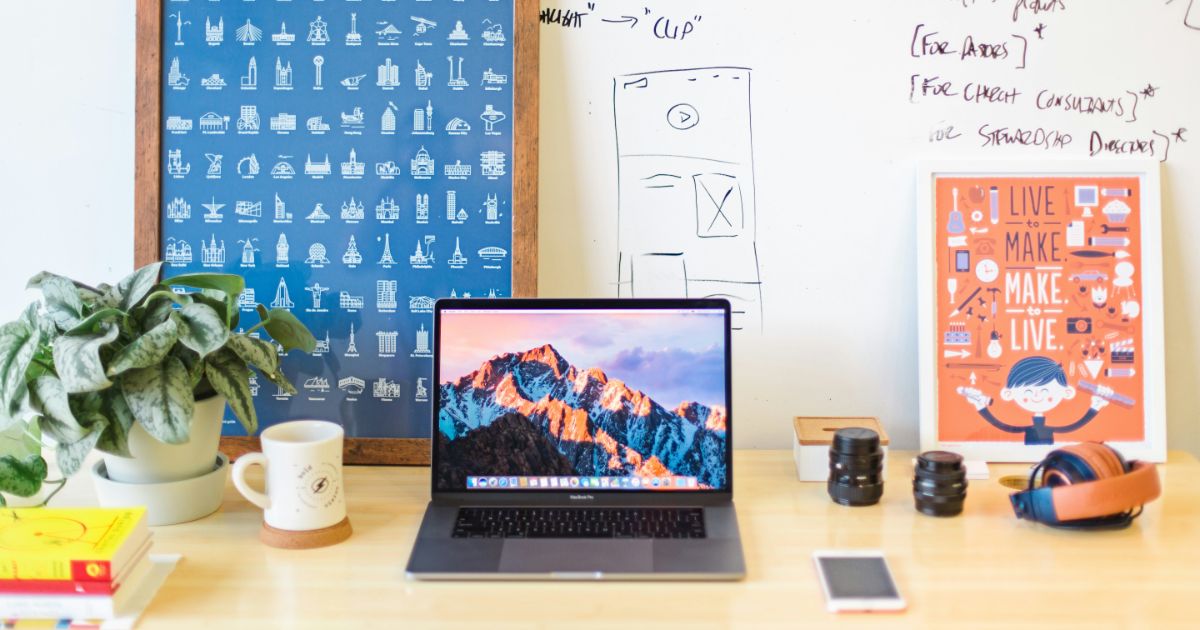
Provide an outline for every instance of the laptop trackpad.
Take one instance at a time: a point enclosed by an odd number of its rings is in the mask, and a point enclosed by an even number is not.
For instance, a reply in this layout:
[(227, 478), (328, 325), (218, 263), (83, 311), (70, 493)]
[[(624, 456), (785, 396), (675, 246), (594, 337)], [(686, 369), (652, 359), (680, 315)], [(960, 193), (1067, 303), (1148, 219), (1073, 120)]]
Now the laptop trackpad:
[(501, 554), (499, 571), (516, 573), (539, 572), (604, 572), (608, 573), (649, 572), (653, 571), (653, 540), (533, 539), (506, 539)]

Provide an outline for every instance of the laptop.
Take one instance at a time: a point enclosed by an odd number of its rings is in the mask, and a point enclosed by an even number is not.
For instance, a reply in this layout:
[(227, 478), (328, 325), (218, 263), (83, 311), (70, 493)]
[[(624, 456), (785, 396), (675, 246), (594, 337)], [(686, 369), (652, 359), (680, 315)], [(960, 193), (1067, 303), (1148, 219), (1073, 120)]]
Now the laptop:
[(730, 327), (730, 304), (722, 299), (448, 299), (435, 303), (434, 376), (440, 390), (433, 403), (431, 497), (406, 569), (416, 579), (713, 580), (743, 578), (745, 570), (733, 499)]

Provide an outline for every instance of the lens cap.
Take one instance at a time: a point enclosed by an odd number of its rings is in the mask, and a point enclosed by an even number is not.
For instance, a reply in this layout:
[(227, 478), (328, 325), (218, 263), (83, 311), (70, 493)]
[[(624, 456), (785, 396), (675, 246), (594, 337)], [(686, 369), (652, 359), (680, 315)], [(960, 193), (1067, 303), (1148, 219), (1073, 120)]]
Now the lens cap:
[(833, 440), (833, 449), (841, 454), (852, 455), (867, 455), (875, 452), (879, 447), (880, 439), (877, 432), (868, 428), (856, 427), (850, 427), (837, 430)]
[(936, 473), (944, 473), (955, 472), (961, 469), (963, 464), (963, 458), (958, 454), (946, 451), (928, 451), (919, 455), (917, 462), (918, 468), (925, 471)]

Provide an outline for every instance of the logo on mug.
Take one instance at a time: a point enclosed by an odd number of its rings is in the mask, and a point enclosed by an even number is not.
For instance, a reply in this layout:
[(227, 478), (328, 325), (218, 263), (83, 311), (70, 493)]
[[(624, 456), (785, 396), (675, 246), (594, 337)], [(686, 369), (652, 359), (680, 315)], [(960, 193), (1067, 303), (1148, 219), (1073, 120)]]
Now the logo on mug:
[(300, 473), (297, 486), (297, 495), (301, 502), (310, 507), (317, 508), (328, 508), (336, 502), (340, 495), (340, 489), (337, 483), (337, 471), (335, 467), (327, 462), (313, 466), (307, 466)]

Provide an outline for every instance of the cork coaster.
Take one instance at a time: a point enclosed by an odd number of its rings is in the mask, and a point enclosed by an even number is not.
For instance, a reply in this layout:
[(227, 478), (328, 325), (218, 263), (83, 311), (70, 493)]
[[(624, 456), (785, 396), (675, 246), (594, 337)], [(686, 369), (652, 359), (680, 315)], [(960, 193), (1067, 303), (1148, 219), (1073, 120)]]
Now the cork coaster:
[(335, 525), (321, 529), (305, 531), (298, 531), (278, 529), (269, 525), (264, 521), (259, 535), (260, 541), (269, 546), (284, 549), (309, 549), (330, 546), (341, 542), (349, 538), (352, 533), (351, 525), (348, 516)]

